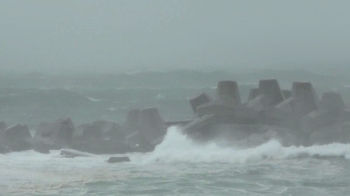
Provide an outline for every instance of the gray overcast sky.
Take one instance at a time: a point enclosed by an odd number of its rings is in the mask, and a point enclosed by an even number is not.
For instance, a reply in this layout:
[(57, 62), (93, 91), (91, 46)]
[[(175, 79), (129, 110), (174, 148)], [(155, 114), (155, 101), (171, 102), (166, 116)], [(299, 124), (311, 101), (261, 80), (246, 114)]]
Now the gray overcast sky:
[(88, 71), (119, 71), (141, 69), (192, 68), (200, 67), (257, 66), (294, 62), (325, 61), (350, 61), (350, 0), (295, 0), (291, 1), (271, 0), (242, 1), (230, 0), (50, 0), (0, 0), (0, 70), (45, 71), (79, 70)]

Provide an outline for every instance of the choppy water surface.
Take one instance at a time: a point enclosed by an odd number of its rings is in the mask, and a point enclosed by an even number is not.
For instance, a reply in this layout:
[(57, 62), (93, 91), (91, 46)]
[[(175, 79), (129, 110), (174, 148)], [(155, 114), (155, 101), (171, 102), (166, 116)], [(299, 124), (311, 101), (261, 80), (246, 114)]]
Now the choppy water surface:
[(109, 164), (105, 162), (109, 157), (107, 155), (69, 159), (59, 157), (59, 151), (55, 151), (48, 155), (43, 155), (32, 151), (0, 155), (0, 195), (348, 195), (350, 191), (350, 145), (340, 144), (333, 144), (325, 146), (314, 146), (306, 148), (283, 147), (276, 141), (271, 141), (255, 148), (245, 149), (239, 149), (220, 147), (215, 144), (208, 144), (204, 146), (199, 146), (188, 140), (174, 128), (170, 128), (165, 140), (158, 146), (154, 152), (146, 154), (130, 154), (131, 163)]

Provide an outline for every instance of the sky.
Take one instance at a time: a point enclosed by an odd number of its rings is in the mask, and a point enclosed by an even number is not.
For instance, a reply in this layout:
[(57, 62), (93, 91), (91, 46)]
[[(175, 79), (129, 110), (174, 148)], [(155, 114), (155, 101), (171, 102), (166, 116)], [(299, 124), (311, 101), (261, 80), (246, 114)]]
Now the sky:
[(244, 0), (106, 0), (0, 0), (0, 71), (43, 72), (117, 72), (154, 69), (164, 70), (171, 69), (180, 69), (254, 67), (260, 67), (274, 65), (288, 65), (329, 62), (350, 62), (350, 0), (295, 0), (291, 1), (271, 0), (258, 1)]

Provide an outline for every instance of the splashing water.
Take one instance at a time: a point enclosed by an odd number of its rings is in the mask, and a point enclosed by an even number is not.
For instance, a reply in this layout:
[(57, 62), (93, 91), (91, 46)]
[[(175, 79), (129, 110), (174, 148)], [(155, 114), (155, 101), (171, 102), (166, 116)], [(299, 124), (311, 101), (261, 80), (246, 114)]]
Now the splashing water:
[(155, 150), (144, 158), (146, 162), (203, 162), (208, 163), (212, 162), (231, 163), (244, 163), (253, 161), (254, 162), (268, 159), (272, 160), (279, 159), (288, 159), (304, 157), (343, 157), (350, 160), (350, 144), (341, 144), (337, 143), (326, 145), (303, 147), (302, 146), (298, 147), (293, 146), (289, 147), (284, 147), (276, 140), (271, 140), (257, 147), (244, 149), (231, 147), (222, 147), (215, 143), (210, 143), (203, 145), (198, 144), (194, 142), (181, 133), (178, 127), (170, 127), (166, 136), (163, 142), (157, 146)]

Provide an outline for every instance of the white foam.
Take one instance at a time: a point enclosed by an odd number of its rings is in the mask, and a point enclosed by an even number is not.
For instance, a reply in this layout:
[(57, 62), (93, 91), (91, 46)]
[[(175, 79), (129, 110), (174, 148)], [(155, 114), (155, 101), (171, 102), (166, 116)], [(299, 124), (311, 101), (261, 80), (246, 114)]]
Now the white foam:
[(343, 157), (350, 160), (350, 144), (342, 144), (336, 143), (332, 144), (307, 147), (297, 147), (293, 146), (289, 147), (283, 147), (277, 140), (271, 140), (259, 146), (251, 148), (242, 149), (230, 147), (222, 147), (214, 143), (210, 143), (205, 145), (200, 145), (195, 143), (184, 135), (175, 127), (170, 127), (164, 141), (159, 145), (156, 148), (153, 152), (143, 157), (143, 161), (148, 163), (157, 162), (203, 162), (208, 163), (212, 162), (233, 163), (239, 163), (252, 162), (268, 159), (272, 160), (283, 159), (291, 159), (303, 157), (312, 157), (316, 156), (321, 157)]

